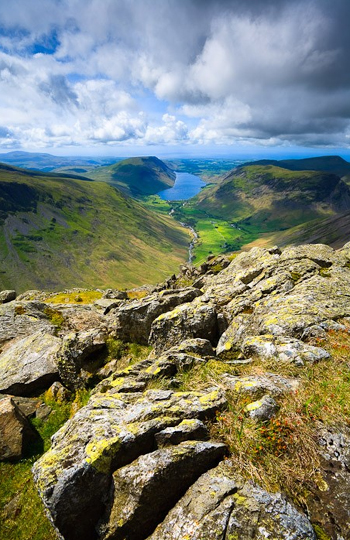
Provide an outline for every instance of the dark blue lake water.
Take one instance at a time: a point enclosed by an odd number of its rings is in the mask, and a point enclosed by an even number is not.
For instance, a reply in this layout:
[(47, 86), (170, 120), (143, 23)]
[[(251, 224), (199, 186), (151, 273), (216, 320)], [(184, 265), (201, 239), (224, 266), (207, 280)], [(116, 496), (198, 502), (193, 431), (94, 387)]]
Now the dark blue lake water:
[(172, 201), (177, 200), (186, 200), (191, 198), (198, 194), (202, 187), (206, 185), (198, 176), (192, 174), (186, 173), (176, 173), (176, 178), (175, 183), (173, 187), (159, 192), (157, 195), (164, 200)]

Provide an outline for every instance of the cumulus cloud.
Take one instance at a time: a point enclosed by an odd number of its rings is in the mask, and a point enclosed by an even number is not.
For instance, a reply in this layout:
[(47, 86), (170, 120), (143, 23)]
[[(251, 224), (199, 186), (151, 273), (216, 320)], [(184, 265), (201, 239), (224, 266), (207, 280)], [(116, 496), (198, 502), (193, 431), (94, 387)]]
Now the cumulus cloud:
[(151, 144), (228, 144), (235, 143), (271, 145), (285, 144), (340, 146), (349, 147), (350, 115), (350, 71), (348, 67), (350, 40), (347, 24), (350, 14), (350, 3), (346, 0), (257, 0), (166, 0), (59, 0), (46, 0), (44, 11), (41, 0), (0, 2), (0, 114), (4, 132), (0, 131), (0, 148), (11, 145), (34, 146)]

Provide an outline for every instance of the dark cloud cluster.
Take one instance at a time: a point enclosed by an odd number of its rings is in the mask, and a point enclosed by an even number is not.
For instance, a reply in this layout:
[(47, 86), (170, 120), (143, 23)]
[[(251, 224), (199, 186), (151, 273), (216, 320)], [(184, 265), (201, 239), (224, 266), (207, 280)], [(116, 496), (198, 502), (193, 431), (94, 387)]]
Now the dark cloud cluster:
[(113, 144), (128, 143), (163, 144), (239, 144), (330, 146), (350, 147), (350, 34), (347, 27), (350, 16), (350, 0), (217, 0), (62, 0), (46, 0), (44, 10), (42, 0), (0, 2), (0, 112), (3, 124), (13, 140), (25, 145)]

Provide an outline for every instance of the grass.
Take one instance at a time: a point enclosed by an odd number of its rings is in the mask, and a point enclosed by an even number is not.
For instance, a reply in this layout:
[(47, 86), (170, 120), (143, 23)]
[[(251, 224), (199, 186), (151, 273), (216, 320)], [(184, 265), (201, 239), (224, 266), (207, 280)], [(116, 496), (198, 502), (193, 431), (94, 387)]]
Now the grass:
[(90, 304), (97, 300), (102, 298), (103, 294), (101, 291), (89, 290), (91, 291), (83, 290), (76, 290), (74, 291), (65, 293), (65, 292), (57, 294), (52, 296), (48, 296), (44, 301), (53, 304), (73, 304), (77, 303), (82, 304)]
[(269, 421), (259, 422), (251, 419), (245, 409), (248, 403), (257, 399), (232, 391), (229, 395), (229, 405), (227, 410), (218, 414), (211, 430), (212, 436), (225, 442), (228, 446), (236, 469), (247, 478), (252, 479), (269, 490), (287, 492), (297, 503), (302, 504), (312, 484), (324, 489), (324, 483), (319, 473), (320, 463), (316, 440), (317, 429), (321, 425), (350, 424), (350, 334), (346, 331), (329, 331), (325, 340), (314, 340), (313, 344), (323, 346), (333, 357), (315, 364), (300, 367), (271, 360), (263, 363), (257, 360), (251, 364), (233, 367), (218, 361), (211, 361), (203, 366), (197, 366), (181, 376), (181, 389), (186, 390), (204, 388), (216, 384), (220, 386), (223, 374), (228, 373), (238, 376), (259, 375), (269, 372), (298, 379), (300, 385), (296, 391), (276, 398), (279, 408), (278, 414)]

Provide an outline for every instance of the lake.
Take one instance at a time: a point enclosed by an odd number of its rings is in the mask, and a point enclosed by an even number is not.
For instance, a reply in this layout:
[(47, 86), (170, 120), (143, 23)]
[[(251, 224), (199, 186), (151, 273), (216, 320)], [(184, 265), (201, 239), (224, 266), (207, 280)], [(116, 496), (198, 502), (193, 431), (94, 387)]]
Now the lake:
[(159, 192), (157, 194), (161, 199), (169, 201), (180, 200), (186, 200), (191, 198), (198, 194), (201, 189), (207, 184), (197, 176), (192, 174), (186, 173), (176, 173), (176, 177), (175, 182), (173, 187)]

